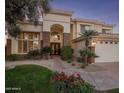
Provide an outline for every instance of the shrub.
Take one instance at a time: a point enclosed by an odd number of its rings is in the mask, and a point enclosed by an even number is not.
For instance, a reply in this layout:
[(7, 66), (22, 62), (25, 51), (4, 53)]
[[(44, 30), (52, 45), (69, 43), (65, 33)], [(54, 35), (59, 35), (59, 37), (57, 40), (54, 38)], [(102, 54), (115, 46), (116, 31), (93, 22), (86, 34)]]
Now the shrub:
[(84, 61), (88, 66), (88, 63), (92, 63), (90, 59), (92, 56), (92, 58), (97, 57), (98, 57), (93, 51), (87, 48), (83, 48), (85, 49), (79, 51), (81, 58), (82, 56), (82, 61)]
[(82, 58), (81, 57), (77, 57), (77, 62), (82, 63)]
[(69, 46), (63, 46), (61, 50), (61, 58), (64, 60), (68, 60), (72, 58), (72, 55), (73, 51), (71, 47)]
[(51, 52), (51, 47), (46, 46), (45, 48), (44, 46), (42, 50), (41, 50), (43, 54), (46, 54)]
[(91, 93), (92, 92), (94, 87), (88, 83), (84, 81), (81, 77), (79, 73), (76, 73), (70, 76), (65, 75), (65, 73), (63, 72), (59, 73), (57, 71), (52, 77), (51, 81), (52, 79), (52, 83), (54, 87), (54, 88), (57, 92), (58, 93)]
[(81, 56), (94, 57), (98, 57), (92, 50), (85, 48), (84, 49), (79, 51), (80, 55)]
[(51, 51), (51, 47), (45, 46), (47, 47), (43, 47), (41, 51), (45, 58), (46, 59), (48, 59), (49, 56)]
[(13, 61), (22, 60), (26, 59), (26, 56), (25, 55), (13, 54), (9, 54), (11, 55), (6, 55), (5, 58), (6, 61)]
[(70, 58), (68, 61), (67, 59), (67, 63), (71, 63), (72, 61)]
[(40, 54), (39, 50), (32, 50), (28, 52), (27, 56), (30, 58), (35, 57), (39, 55), (40, 55)]

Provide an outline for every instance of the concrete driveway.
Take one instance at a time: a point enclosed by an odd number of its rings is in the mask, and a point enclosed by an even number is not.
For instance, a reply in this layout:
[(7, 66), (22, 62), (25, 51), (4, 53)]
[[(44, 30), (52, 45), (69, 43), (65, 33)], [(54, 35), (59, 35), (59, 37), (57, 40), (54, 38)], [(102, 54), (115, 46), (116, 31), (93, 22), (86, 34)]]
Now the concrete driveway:
[(84, 69), (80, 68), (76, 68), (76, 67), (71, 65), (68, 63), (63, 61), (59, 58), (53, 58), (55, 59), (45, 60), (30, 60), (14, 62), (6, 62), (6, 67), (8, 68), (12, 68), (17, 65), (31, 64), (40, 65), (48, 68), (54, 71), (63, 71), (67, 74), (69, 75), (74, 73), (76, 72), (80, 73), (82, 78), (86, 81), (90, 83), (95, 86), (95, 89), (100, 90), (106, 90), (116, 88), (120, 87), (119, 86), (119, 64), (118, 62), (104, 63), (97, 63), (91, 64)]
[[(113, 62), (109, 63), (110, 62), (106, 63), (95, 63), (90, 65), (84, 69), (85, 73), (87, 74), (85, 78), (88, 81), (94, 85), (95, 85), (97, 90), (106, 90), (115, 88), (119, 88), (119, 63), (117, 62)], [(87, 79), (88, 77), (90, 79)]]

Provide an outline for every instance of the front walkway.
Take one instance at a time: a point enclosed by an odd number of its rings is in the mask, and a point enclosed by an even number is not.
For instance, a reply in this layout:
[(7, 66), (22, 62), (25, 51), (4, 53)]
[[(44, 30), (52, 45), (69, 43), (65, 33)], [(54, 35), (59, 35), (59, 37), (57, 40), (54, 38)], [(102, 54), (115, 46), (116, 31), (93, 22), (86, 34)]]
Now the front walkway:
[(46, 60), (30, 60), (14, 62), (6, 62), (6, 68), (12, 68), (16, 66), (17, 65), (30, 64), (34, 64), (43, 66), (48, 68), (54, 71), (63, 71), (67, 74), (69, 75), (74, 73), (76, 72), (80, 73), (82, 78), (93, 85), (94, 85), (97, 90), (106, 90), (116, 88), (120, 87), (119, 86), (119, 77), (118, 72), (119, 74), (118, 67), (118, 63), (98, 63), (92, 64), (88, 66), (84, 69), (79, 68), (71, 65), (71, 63), (63, 62), (65, 61), (60, 60), (60, 58), (56, 57), (54, 59)]

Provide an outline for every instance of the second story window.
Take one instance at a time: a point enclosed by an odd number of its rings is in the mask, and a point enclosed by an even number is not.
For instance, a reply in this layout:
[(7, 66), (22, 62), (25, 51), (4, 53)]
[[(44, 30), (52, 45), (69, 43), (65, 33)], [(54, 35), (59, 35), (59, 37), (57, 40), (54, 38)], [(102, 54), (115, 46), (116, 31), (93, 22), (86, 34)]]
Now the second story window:
[(80, 32), (84, 32), (86, 30), (91, 30), (91, 26), (89, 25), (82, 25), (81, 23), (80, 28)]

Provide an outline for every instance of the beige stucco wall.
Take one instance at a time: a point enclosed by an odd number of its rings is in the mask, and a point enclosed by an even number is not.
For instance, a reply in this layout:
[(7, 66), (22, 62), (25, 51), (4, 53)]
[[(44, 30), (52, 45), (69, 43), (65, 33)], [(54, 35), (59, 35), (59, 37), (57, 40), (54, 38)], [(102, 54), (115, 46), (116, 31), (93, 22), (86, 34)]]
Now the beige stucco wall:
[(80, 57), (80, 52), (79, 54), (80, 49), (86, 48), (85, 47), (85, 41), (79, 41), (81, 42), (77, 42), (75, 43), (74, 52), (74, 56), (76, 57)]
[(102, 28), (104, 29), (113, 30), (113, 28), (108, 26), (103, 26)]
[(47, 14), (43, 16), (43, 20), (56, 21), (66, 22), (70, 22), (70, 16), (57, 14)]
[(91, 30), (98, 31), (96, 32), (102, 33), (102, 29), (108, 29), (110, 34), (111, 32), (112, 34), (113, 28), (113, 27), (101, 25), (102, 24), (96, 24), (83, 22), (72, 22), (73, 24), (73, 39), (78, 38), (76, 37), (80, 37), (80, 35), (81, 31), (80, 33), (81, 29), (80, 25), (90, 25), (91, 26)]
[(104, 44), (100, 44), (98, 41), (95, 47), (95, 53), (100, 57), (96, 58), (95, 57), (95, 62), (119, 62), (119, 44), (114, 44), (116, 43), (110, 44), (111, 43), (106, 44), (102, 43)]
[(12, 54), (17, 54), (18, 52), (18, 40), (14, 38), (10, 38), (12, 39), (12, 46), (11, 44), (12, 48)]
[(80, 32), (81, 34), (80, 30), (81, 32), (81, 27), (79, 26), (84, 25), (90, 25), (92, 30), (93, 28), (94, 30), (94, 24), (88, 23), (78, 22), (77, 21), (75, 25), (77, 25), (76, 30), (77, 31), (76, 34), (75, 38), (80, 37)]
[(44, 16), (43, 19), (44, 20), (43, 23), (43, 31), (45, 31), (50, 32), (51, 26), (55, 24), (58, 24), (63, 26), (64, 27), (64, 31), (63, 29), (64, 33), (70, 33), (70, 16), (61, 15), (55, 14), (48, 14)]
[(30, 24), (23, 23), (19, 24), (19, 25), (21, 29), (21, 31), (34, 32), (41, 32), (42, 30), (42, 26), (40, 25), (35, 26), (34, 24)]
[(63, 30), (64, 32), (65, 33), (70, 33), (70, 23), (65, 23), (53, 21), (44, 21), (43, 26), (43, 31), (50, 32), (50, 29), (52, 25), (57, 24), (61, 25), (65, 28)]
[(102, 30), (102, 25), (94, 25), (94, 30), (100, 32), (101, 34)]

